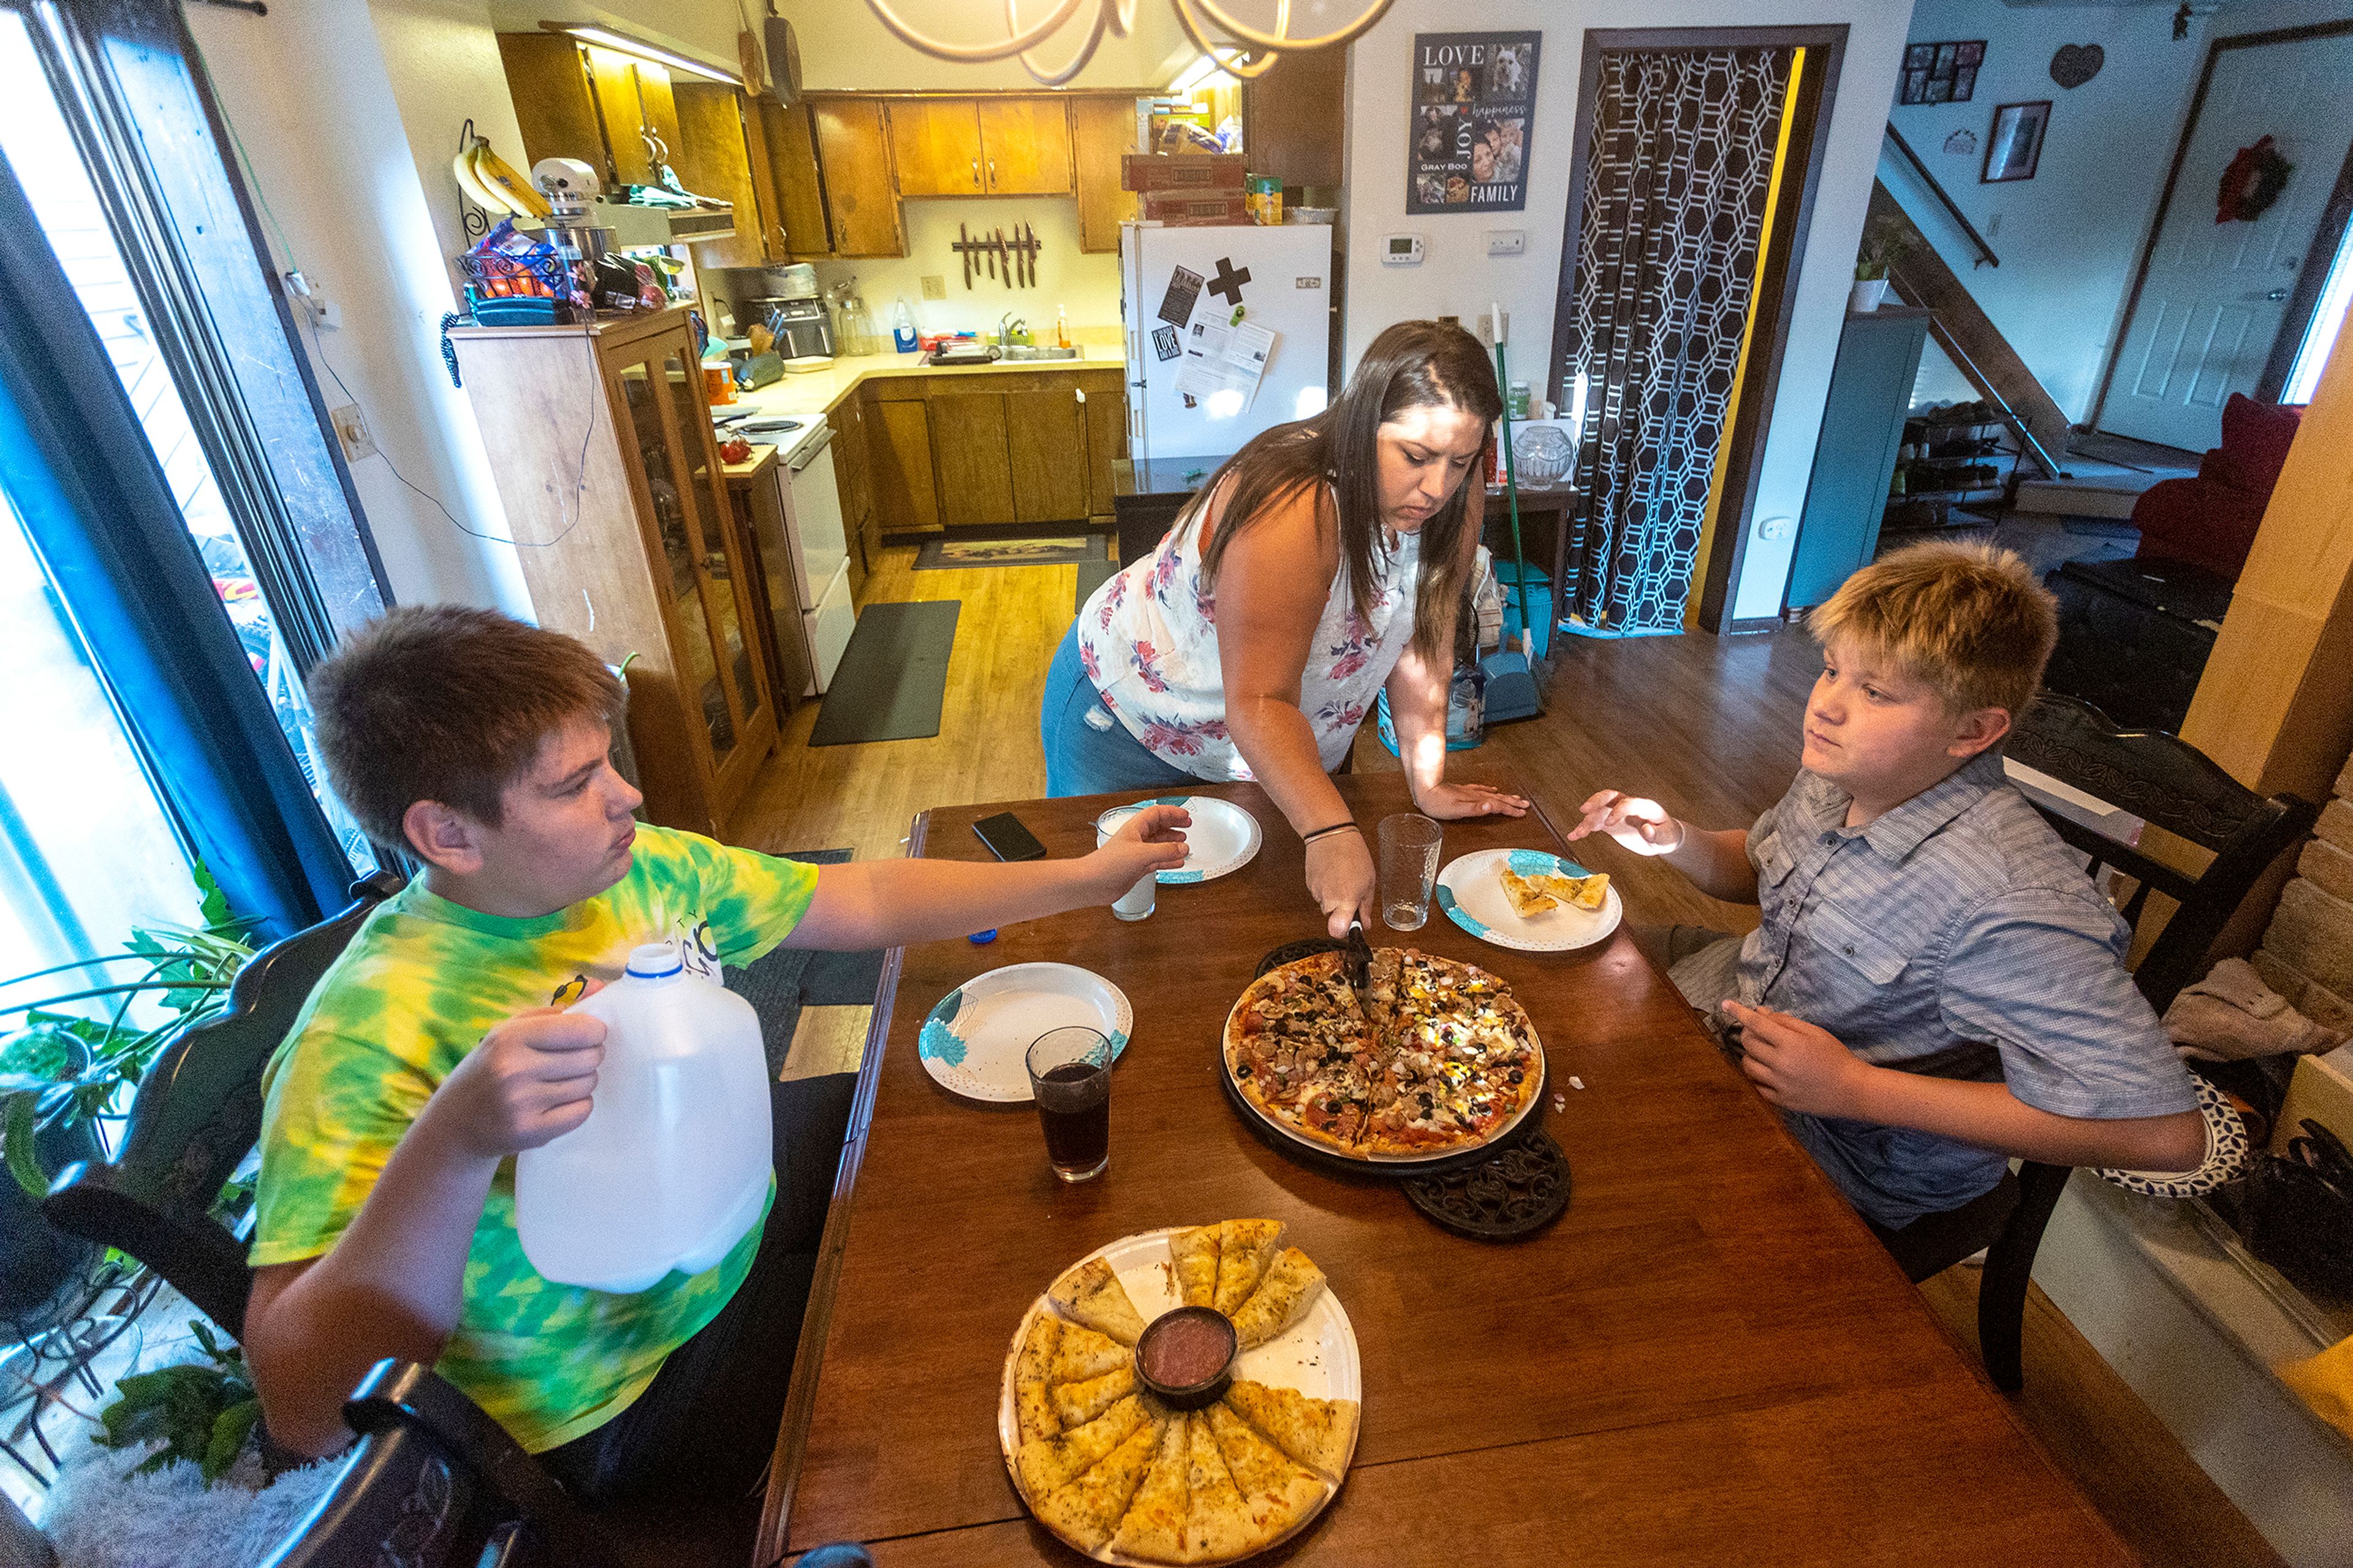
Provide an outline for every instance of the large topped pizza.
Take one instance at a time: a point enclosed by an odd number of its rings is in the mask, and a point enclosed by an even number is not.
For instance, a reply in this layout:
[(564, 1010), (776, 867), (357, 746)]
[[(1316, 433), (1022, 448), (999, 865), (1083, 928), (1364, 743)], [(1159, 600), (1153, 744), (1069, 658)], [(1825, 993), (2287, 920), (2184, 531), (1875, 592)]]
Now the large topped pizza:
[(1436, 1158), (1477, 1148), (1511, 1130), (1540, 1093), (1544, 1077), (1543, 1055), (1534, 1026), (1502, 979), (1475, 966), (1409, 949), (1375, 949), (1363, 1000), (1346, 980), (1342, 953), (1318, 954), (1271, 969), (1250, 984), (1229, 1016), (1224, 1044), (1227, 1070), (1247, 1101), (1283, 1131), (1348, 1156), (1367, 1160)]
[[(1295, 1385), (1303, 1381), (1334, 1395), (1357, 1392), (1354, 1337), (1319, 1268), (1297, 1247), (1286, 1247), (1281, 1222), (1245, 1218), (1124, 1238), (1066, 1271), (1022, 1320), (1008, 1365), (999, 1426), (1008, 1468), (1022, 1500), (1047, 1528), (1097, 1561), (1118, 1564), (1232, 1563), (1277, 1544), (1313, 1520), (1336, 1491), (1353, 1456), (1361, 1407), (1355, 1397), (1324, 1397)], [(1230, 1382), (1212, 1404), (1183, 1410), (1154, 1397), (1135, 1347), (1166, 1309), (1212, 1309), (1232, 1325)], [(1143, 1295), (1131, 1294), (1116, 1258)]]

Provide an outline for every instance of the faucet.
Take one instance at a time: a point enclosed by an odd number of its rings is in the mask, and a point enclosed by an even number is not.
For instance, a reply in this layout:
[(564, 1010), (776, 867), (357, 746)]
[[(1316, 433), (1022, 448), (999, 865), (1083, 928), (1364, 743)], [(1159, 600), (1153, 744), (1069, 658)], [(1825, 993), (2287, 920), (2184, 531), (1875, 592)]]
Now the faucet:
[(1001, 347), (1014, 346), (1017, 341), (1017, 333), (1024, 342), (1028, 337), (1028, 330), (1025, 321), (1008, 310), (999, 317), (998, 342)]

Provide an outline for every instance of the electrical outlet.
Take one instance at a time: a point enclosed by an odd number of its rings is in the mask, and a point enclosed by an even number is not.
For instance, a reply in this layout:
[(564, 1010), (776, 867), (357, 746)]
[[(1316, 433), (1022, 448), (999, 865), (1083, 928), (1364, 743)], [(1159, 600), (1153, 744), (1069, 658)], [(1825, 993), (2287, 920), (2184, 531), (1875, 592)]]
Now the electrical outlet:
[(922, 298), (928, 300), (944, 300), (946, 297), (944, 275), (925, 275), (921, 278), (921, 290)]
[(360, 409), (356, 404), (347, 404), (331, 411), (330, 416), (347, 462), (354, 462), (377, 454), (377, 446), (366, 426)]
[(1491, 257), (1516, 256), (1524, 254), (1525, 249), (1525, 234), (1524, 230), (1486, 231), (1486, 254)]

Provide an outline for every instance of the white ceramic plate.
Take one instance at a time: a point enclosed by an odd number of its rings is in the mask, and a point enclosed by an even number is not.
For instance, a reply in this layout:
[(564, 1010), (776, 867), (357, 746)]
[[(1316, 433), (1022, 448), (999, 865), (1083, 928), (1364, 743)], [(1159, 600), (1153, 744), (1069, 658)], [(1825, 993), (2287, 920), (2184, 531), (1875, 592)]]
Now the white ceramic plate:
[(1133, 1011), (1125, 995), (1104, 977), (1071, 964), (1035, 962), (987, 971), (948, 994), (931, 1010), (918, 1036), (918, 1058), (930, 1076), (953, 1092), (979, 1100), (1020, 1103), (1032, 1100), (1024, 1058), (1030, 1045), (1050, 1030), (1078, 1025), (1098, 1030), (1111, 1040), (1114, 1059), (1123, 1052), (1133, 1026)]
[(1505, 862), (1519, 875), (1555, 874), (1579, 877), (1590, 874), (1583, 867), (1543, 851), (1528, 849), (1491, 849), (1463, 855), (1447, 865), (1440, 874), (1435, 897), (1440, 907), (1456, 925), (1491, 944), (1529, 952), (1568, 951), (1590, 945), (1609, 937), (1622, 919), (1622, 904), (1614, 882), (1606, 891), (1603, 908), (1593, 911), (1560, 905), (1532, 917), (1523, 918), (1513, 908), (1501, 885), (1499, 869)]
[[(1329, 1284), (1302, 1321), (1274, 1340), (1240, 1354), (1232, 1370), (1237, 1379), (1292, 1388), (1312, 1397), (1363, 1402), (1361, 1361), (1352, 1324)], [(1172, 1227), (1124, 1237), (1076, 1260), (1072, 1267), (1099, 1256), (1109, 1260), (1141, 1317), (1147, 1322), (1181, 1303), (1169, 1247)], [(998, 1421), (1000, 1446), (1010, 1475), (1018, 1438), (1014, 1386), (1015, 1366), (1035, 1316), (1055, 1310), (1041, 1293), (1018, 1324), (1002, 1372)], [(1305, 1528), (1338, 1491), (1338, 1484), (1325, 1482), (1325, 1502), (1283, 1536), (1255, 1550), (1250, 1556), (1269, 1550)], [(1091, 1556), (1106, 1563), (1159, 1568), (1147, 1561), (1114, 1552), (1107, 1546)]]
[(1262, 833), (1255, 817), (1240, 808), (1216, 797), (1173, 795), (1134, 803), (1139, 807), (1155, 805), (1177, 805), (1191, 814), (1191, 825), (1183, 830), (1187, 845), (1187, 858), (1180, 867), (1157, 873), (1160, 886), (1200, 882), (1219, 878), (1241, 868), (1253, 858), (1262, 844)]

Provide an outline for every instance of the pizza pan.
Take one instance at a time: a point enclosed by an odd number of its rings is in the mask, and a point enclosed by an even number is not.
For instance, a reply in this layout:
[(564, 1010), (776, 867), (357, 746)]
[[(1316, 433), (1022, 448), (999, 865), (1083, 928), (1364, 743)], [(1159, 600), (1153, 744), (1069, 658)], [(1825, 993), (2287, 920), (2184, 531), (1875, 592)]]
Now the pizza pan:
[(1061, 1026), (1081, 1026), (1096, 1029), (1110, 1040), (1114, 1059), (1123, 1053), (1133, 1027), (1133, 1007), (1119, 988), (1099, 974), (1072, 964), (1032, 962), (988, 971), (965, 983), (935, 1004), (918, 1033), (918, 1058), (927, 1073), (945, 1089), (970, 1099), (1002, 1103), (1027, 1103), (1032, 1097), (1026, 1065), (1026, 1051), (1041, 1035)]
[[(1536, 1092), (1508, 1121), (1477, 1143), (1462, 1148), (1413, 1155), (1351, 1155), (1299, 1134), (1268, 1116), (1241, 1092), (1225, 1049), (1226, 1028), (1220, 1031), (1217, 1047), (1221, 1086), (1248, 1125), (1282, 1152), (1330, 1173), (1393, 1179), (1449, 1172), (1485, 1161), (1525, 1129), (1538, 1126), (1548, 1073), (1542, 1040), (1531, 1017), (1527, 1025), (1537, 1068)], [(1240, 996), (1229, 1012), (1227, 1029), (1240, 1006)], [(1271, 971), (1261, 967), (1261, 977)]]
[(1517, 875), (1588, 876), (1586, 868), (1543, 851), (1519, 848), (1482, 850), (1458, 857), (1441, 870), (1434, 894), (1439, 907), (1454, 924), (1490, 944), (1528, 952), (1563, 952), (1588, 947), (1607, 938), (1622, 920), (1622, 903), (1614, 884), (1607, 889), (1602, 908), (1595, 911), (1558, 905), (1532, 917), (1519, 916), (1502, 888), (1498, 873), (1506, 863)]
[[(1278, 1338), (1240, 1354), (1232, 1366), (1236, 1378), (1293, 1389), (1313, 1398), (1354, 1400), (1360, 1406), (1357, 1435), (1362, 1436), (1363, 1365), (1352, 1325), (1328, 1279), (1324, 1289), (1304, 1318)], [(1109, 1261), (1137, 1310), (1146, 1323), (1180, 1303), (1169, 1243), (1176, 1226), (1124, 1237), (1074, 1261), (1073, 1268), (1100, 1257)], [(1037, 1316), (1056, 1311), (1043, 1293), (1035, 1299), (1018, 1324), (1002, 1368), (997, 1427), (1001, 1451), (1017, 1496), (1021, 1492), (1012, 1458), (1018, 1443), (1014, 1377), (1022, 1346)], [(1286, 1533), (1227, 1562), (1237, 1562), (1272, 1549), (1311, 1525), (1339, 1490), (1339, 1483), (1326, 1481), (1324, 1502)], [(1155, 1561), (1113, 1552), (1108, 1545), (1090, 1556), (1095, 1561), (1134, 1568), (1165, 1568)], [(1353, 1461), (1353, 1441), (1342, 1478)]]

